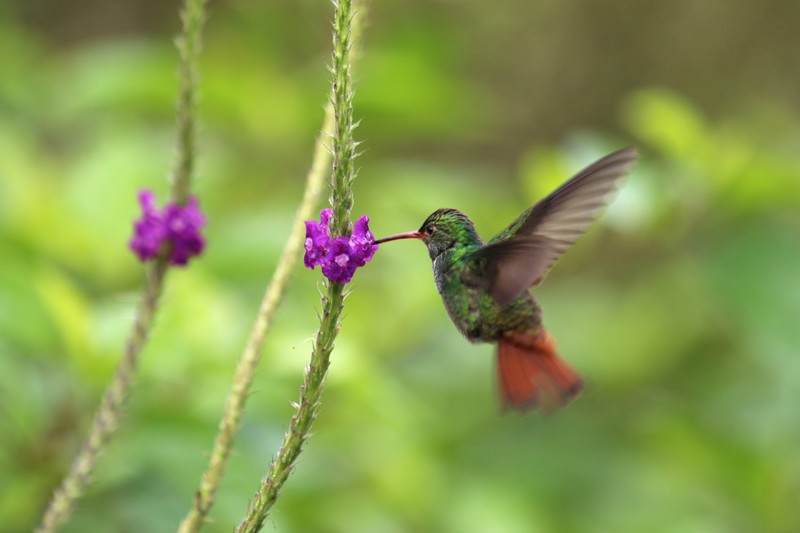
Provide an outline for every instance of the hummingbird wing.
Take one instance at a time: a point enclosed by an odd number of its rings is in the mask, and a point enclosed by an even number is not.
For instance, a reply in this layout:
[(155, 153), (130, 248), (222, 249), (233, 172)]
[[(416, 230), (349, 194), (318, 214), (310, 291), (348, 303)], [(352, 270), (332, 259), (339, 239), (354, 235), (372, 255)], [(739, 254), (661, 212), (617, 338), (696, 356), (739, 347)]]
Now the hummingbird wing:
[(556, 261), (589, 227), (597, 218), (608, 202), (637, 156), (636, 148), (630, 147), (609, 154), (583, 170), (542, 200), (524, 212), (510, 225), (473, 254), (487, 258), (484, 280), (490, 293), (502, 305), (506, 305), (530, 287), (540, 284)]

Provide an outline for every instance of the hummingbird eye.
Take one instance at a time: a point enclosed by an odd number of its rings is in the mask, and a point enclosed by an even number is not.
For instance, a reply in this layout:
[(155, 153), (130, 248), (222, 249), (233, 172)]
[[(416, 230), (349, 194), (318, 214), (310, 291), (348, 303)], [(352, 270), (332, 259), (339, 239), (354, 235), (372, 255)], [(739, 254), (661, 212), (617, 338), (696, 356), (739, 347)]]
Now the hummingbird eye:
[(432, 236), (436, 231), (436, 226), (435, 226), (431, 224), (425, 229), (425, 233), (429, 236)]

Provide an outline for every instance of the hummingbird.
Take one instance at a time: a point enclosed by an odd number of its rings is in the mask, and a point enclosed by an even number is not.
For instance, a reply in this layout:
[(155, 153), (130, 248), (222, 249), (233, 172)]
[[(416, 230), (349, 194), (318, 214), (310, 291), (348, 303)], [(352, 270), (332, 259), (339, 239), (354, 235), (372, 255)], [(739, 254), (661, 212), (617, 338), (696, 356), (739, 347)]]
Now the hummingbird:
[(376, 240), (375, 244), (404, 239), (419, 239), (426, 245), (432, 264), (435, 283), (450, 319), (467, 340), (474, 343), (497, 343), (497, 370), (500, 396), (504, 409), (524, 410), (537, 408), (549, 412), (565, 406), (583, 389), (582, 379), (558, 354), (555, 343), (543, 326), (541, 309), (528, 290), (540, 284), (561, 255), (569, 249), (599, 216), (637, 157), (636, 148), (628, 147), (605, 156), (578, 173), (543, 199), (526, 210), (508, 226), (487, 242), (482, 241), (472, 221), (459, 210), (448, 208), (438, 209), (425, 219), (419, 230), (394, 235)]

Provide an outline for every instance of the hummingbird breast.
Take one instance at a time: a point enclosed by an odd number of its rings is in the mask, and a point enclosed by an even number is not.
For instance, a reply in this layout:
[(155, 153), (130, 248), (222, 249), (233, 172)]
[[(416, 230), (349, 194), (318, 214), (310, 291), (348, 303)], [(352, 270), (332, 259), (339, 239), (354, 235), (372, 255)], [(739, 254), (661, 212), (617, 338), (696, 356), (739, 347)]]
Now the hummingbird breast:
[(484, 269), (481, 261), (470, 260), (469, 253), (459, 254), (457, 250), (451, 250), (441, 254), (434, 259), (433, 266), (435, 282), (449, 316), (459, 331), (471, 342), (494, 342), (506, 332), (521, 331), (536, 333), (541, 329), (541, 313), (538, 305), (530, 294), (526, 291), (506, 306), (501, 306), (489, 293), (484, 280)]

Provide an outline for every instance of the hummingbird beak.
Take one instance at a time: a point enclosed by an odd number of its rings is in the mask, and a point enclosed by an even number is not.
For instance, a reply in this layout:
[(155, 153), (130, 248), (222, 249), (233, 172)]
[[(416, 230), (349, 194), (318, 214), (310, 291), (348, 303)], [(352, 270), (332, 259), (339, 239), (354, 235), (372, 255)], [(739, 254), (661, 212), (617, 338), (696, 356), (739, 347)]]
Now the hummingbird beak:
[(419, 239), (423, 238), (424, 234), (418, 231), (414, 231), (410, 232), (402, 233), (376, 240), (373, 244), (380, 244), (385, 242), (403, 239)]

